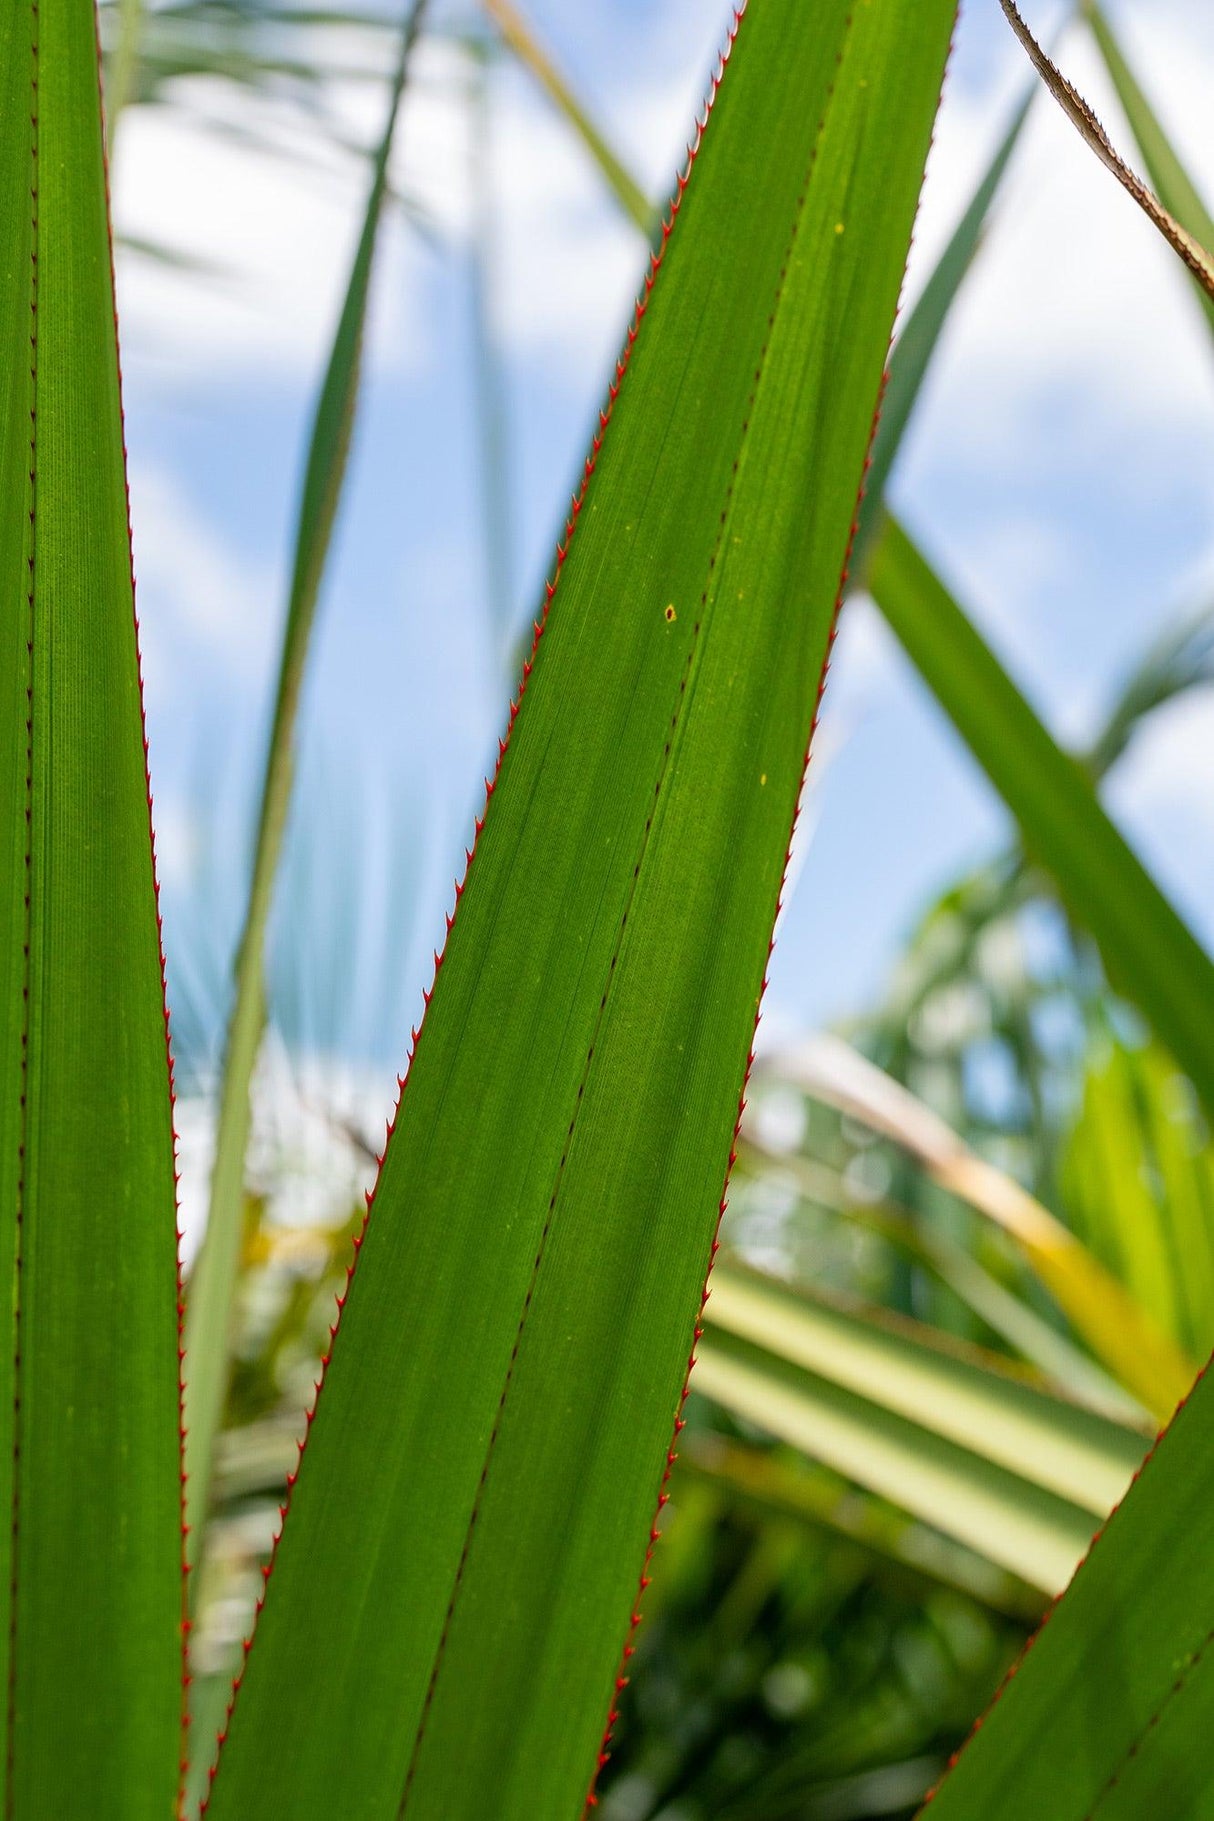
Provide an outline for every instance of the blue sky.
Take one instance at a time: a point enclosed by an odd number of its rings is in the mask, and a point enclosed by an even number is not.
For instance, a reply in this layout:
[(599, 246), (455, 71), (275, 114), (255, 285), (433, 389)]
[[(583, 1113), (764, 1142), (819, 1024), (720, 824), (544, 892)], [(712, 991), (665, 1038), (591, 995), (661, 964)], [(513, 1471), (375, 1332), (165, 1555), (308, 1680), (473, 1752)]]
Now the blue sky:
[[(365, 171), (282, 101), (255, 102), (214, 86), (183, 88), (178, 107), (129, 114), (116, 155), (118, 228), (163, 240), (215, 268), (205, 278), (120, 254), (119, 289), (139, 595), (168, 944), (180, 995), (188, 972), (219, 977), (238, 906), (247, 813), (264, 735), (302, 444), (358, 221)], [(468, 148), (463, 65), (449, 43), (424, 45), (398, 139), (397, 178), (432, 220), (425, 238), (398, 215), (387, 225), (375, 291), (364, 402), (306, 699), (303, 773), (308, 839), (296, 846), (277, 970), (284, 1011), (320, 1044), (340, 1044), (390, 1071), (416, 1013), (508, 695), (490, 633), (471, 370)], [(896, 503), (1058, 733), (1082, 739), (1126, 667), (1172, 615), (1214, 590), (1214, 353), (1207, 328), (1172, 257), (1043, 96), (1012, 169), (995, 229), (950, 330), (895, 478)], [(781, 927), (766, 1018), (772, 1029), (811, 1025), (857, 1010), (880, 992), (903, 935), (928, 897), (1002, 838), (1004, 813), (865, 603), (854, 605), (839, 643), (811, 774), (795, 892)], [(508, 406), (514, 555), (509, 592), (520, 624), (535, 600), (646, 252), (549, 106), (517, 69), (500, 67), (491, 94), (493, 186), (499, 248), (493, 304)], [(702, 0), (528, 0), (528, 13), (642, 182), (661, 195), (678, 158), (727, 14)], [(1113, 778), (1110, 806), (1203, 938), (1214, 943), (1214, 705), (1208, 697), (1159, 714)], [(969, 0), (959, 29), (908, 281), (921, 282), (1029, 76), (994, 0)], [(1204, 0), (1130, 0), (1110, 10), (1196, 177), (1214, 196), (1214, 141), (1206, 125), (1214, 71), (1214, 18)], [(336, 74), (328, 101), (347, 134), (365, 143), (377, 135), (384, 93)], [(1078, 33), (1063, 42), (1062, 59), (1122, 141), (1123, 124)], [(253, 152), (226, 128), (264, 131), (281, 154)], [(1046, 36), (1063, 9), (1039, 4), (1031, 17)]]

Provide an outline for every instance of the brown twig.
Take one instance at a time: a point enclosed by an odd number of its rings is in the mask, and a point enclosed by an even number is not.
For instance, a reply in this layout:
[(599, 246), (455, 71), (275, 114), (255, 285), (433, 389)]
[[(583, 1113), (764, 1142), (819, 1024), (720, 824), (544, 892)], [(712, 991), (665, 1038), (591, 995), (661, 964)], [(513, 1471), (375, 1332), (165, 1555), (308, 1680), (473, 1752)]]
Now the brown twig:
[(1093, 110), (1038, 44), (1012, 0), (1000, 0), (1004, 13), (1042, 80), (1090, 148), (1118, 180), (1176, 252), (1208, 294), (1214, 301), (1214, 258), (1177, 220), (1119, 155)]

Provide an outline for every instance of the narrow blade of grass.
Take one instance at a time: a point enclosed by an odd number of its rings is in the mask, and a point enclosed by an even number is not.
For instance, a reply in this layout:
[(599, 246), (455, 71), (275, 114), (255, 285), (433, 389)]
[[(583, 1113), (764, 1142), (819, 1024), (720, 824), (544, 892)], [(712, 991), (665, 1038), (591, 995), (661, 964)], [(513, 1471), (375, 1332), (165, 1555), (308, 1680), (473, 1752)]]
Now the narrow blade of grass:
[[(434, 1821), (524, 1821), (579, 1813), (593, 1778), (667, 1469), (762, 985), (780, 883), (953, 15), (951, 0), (824, 1), (812, 9), (749, 8), (626, 367), (611, 388), (611, 425), (586, 464), (593, 477), (572, 511), (558, 589), (502, 764), (409, 1076), (210, 1801), (213, 1821), (276, 1810), (306, 1821), (342, 1812)], [(298, 1695), (311, 1675), (325, 1681), (320, 1709)]]
[(622, 210), (649, 240), (657, 225), (657, 213), (652, 203), (611, 147), (609, 142), (537, 38), (533, 29), (510, 0), (482, 0), (482, 6), (517, 59), (534, 77), (583, 144), (600, 171)]
[(94, 20), (91, 7), (7, 6), (0, 17), (0, 429), (0, 852), (0, 1266), (5, 1314), (0, 1346), (0, 1644), (6, 1670), (6, 1815), (91, 1816), (100, 1821), (162, 1821), (175, 1810), (182, 1742), (182, 1570), (176, 1242), (171, 1104), (135, 630)]
[(265, 945), (292, 793), (298, 708), (324, 570), (345, 476), (358, 395), (363, 337), (377, 235), (387, 183), (387, 168), (409, 57), (421, 25), (426, 0), (413, 0), (405, 24), (385, 129), (377, 152), (367, 207), (312, 429), (301, 493), (291, 587), (264, 775), (248, 903), (236, 961), (235, 995), (227, 1037), (205, 1239), (190, 1280), (186, 1328), (187, 1499), (192, 1551), (197, 1548), (207, 1510), (215, 1439), (222, 1418), (243, 1212), (244, 1175), (251, 1120), (250, 1090), (266, 1017)]
[(1113, 984), (1136, 1003), (1191, 1078), (1208, 1112), (1214, 1112), (1214, 1025), (1207, 1012), (1214, 999), (1214, 966), (1103, 810), (1080, 766), (1062, 752), (950, 593), (899, 525), (889, 520), (874, 555), (869, 582), (881, 610), (920, 673), (1017, 820), (1030, 857), (1049, 873), (1073, 916), (1098, 942)]

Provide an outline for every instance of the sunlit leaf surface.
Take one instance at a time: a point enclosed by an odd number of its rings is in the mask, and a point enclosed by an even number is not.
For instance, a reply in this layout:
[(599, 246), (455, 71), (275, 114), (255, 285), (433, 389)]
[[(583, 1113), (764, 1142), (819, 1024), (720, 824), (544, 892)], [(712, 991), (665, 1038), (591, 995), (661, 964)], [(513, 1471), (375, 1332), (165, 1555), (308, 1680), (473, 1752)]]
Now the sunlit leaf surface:
[(0, 1258), (7, 1313), (0, 1360), (0, 1657), (7, 1660), (6, 1814), (13, 1817), (93, 1815), (99, 1821), (163, 1821), (173, 1813), (181, 1752), (182, 1594), (174, 1169), (168, 1070), (136, 651), (93, 9), (71, 0), (62, 5), (7, 5), (0, 15), (0, 710)]
[(570, 535), (561, 577), (415, 1057), (210, 1804), (214, 1817), (248, 1816), (577, 1817), (591, 1782), (666, 1469), (768, 952), (769, 937), (952, 20), (949, 0), (828, 1), (808, 11), (756, 3), (747, 14)]

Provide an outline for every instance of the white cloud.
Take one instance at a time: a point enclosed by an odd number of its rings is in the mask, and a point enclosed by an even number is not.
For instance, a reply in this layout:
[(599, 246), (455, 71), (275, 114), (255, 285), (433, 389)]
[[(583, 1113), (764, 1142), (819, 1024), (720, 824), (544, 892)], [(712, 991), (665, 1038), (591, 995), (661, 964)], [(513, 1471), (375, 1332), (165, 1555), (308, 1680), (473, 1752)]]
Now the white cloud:
[(1138, 733), (1116, 776), (1115, 800), (1123, 812), (1141, 827), (1164, 820), (1184, 820), (1192, 837), (1208, 849), (1214, 841), (1214, 689), (1194, 690), (1151, 716)]
[(500, 329), (511, 353), (556, 357), (581, 372), (599, 365), (619, 339), (636, 291), (645, 254), (639, 234), (620, 215), (569, 140), (568, 129), (549, 114), (538, 112), (511, 85), (505, 92), (498, 135), (502, 242), (506, 251)]
[[(368, 164), (334, 148), (323, 128), (296, 108), (271, 97), (254, 97), (214, 81), (177, 84), (173, 106), (131, 108), (122, 120), (115, 164), (115, 221), (118, 235), (164, 248), (181, 262), (179, 267), (118, 246), (118, 288), (124, 347), (130, 357), (188, 384), (249, 375), (313, 373), (327, 350), (342, 300), (366, 196)], [(417, 296), (421, 250), (390, 212), (381, 239), (373, 358), (399, 367), (418, 360), (424, 347)], [(326, 108), (352, 143), (372, 144), (381, 132), (385, 94), (343, 81), (327, 86)], [(407, 190), (411, 125), (403, 114), (393, 174)]]
[(158, 883), (162, 893), (187, 889), (194, 879), (201, 849), (200, 833), (195, 815), (177, 794), (170, 792), (156, 793), (153, 786), (153, 817), (155, 832)]
[[(1214, 454), (1214, 378), (1208, 331), (1178, 263), (1142, 214), (1092, 155), (1054, 103), (1044, 93), (1037, 100), (1005, 187), (988, 242), (955, 314), (934, 393), (954, 446), (989, 469), (1033, 462), (1054, 473), (1115, 443), (1124, 447), (1127, 484), (1140, 488), (1154, 484), (1146, 452), (1160, 453), (1177, 434), (1188, 438), (1190, 450)], [(994, 146), (1006, 97), (1026, 81), (1018, 48), (1010, 39), (1002, 72), (988, 94), (948, 96), (924, 204), (916, 268), (921, 275)], [(1214, 40), (1192, 9), (1174, 8), (1153, 39), (1154, 58), (1167, 73), (1155, 86), (1186, 148), (1196, 181), (1214, 189), (1214, 167), (1208, 135), (1200, 146), (1183, 131), (1183, 122), (1204, 119), (1214, 75)], [(1124, 145), (1128, 138), (1106, 75), (1087, 37), (1072, 32), (1058, 52), (1064, 67)]]
[[(166, 248), (204, 271), (155, 262), (137, 251), (119, 252), (120, 306), (128, 355), (188, 383), (254, 373), (311, 374), (323, 356), (338, 311), (365, 196), (366, 165), (335, 148), (321, 124), (288, 101), (196, 79), (175, 85), (172, 107), (132, 108), (123, 119), (115, 169), (115, 218), (120, 234)], [(502, 259), (497, 325), (507, 352), (527, 356), (539, 351), (581, 373), (598, 368), (618, 340), (643, 270), (644, 244), (609, 196), (587, 152), (522, 70), (503, 58), (493, 78), (490, 118), (493, 200)], [(394, 148), (393, 179), (450, 251), (466, 250), (472, 225), (469, 64), (451, 41), (432, 36), (417, 47)], [(683, 6), (680, 31), (657, 32), (646, 72), (619, 94), (611, 123), (642, 182), (659, 197), (670, 179), (701, 98), (710, 49), (723, 35), (714, 19)], [(398, 224), (383, 237), (371, 360), (382, 367), (415, 368), (428, 354), (424, 289), (428, 252), (417, 233)], [(382, 128), (384, 93), (345, 75), (323, 85), (321, 112), (348, 143), (372, 145)], [(332, 35), (324, 41), (324, 61), (333, 68)]]
[(174, 688), (188, 686), (192, 663), (200, 657), (220, 663), (227, 676), (247, 679), (264, 673), (275, 629), (273, 580), (267, 571), (232, 548), (168, 469), (134, 459), (130, 474), (135, 570), (145, 682), (151, 707), (160, 708)]
[(1214, 690), (1207, 689), (1189, 694), (1155, 713), (1143, 727), (1110, 780), (1109, 803), (1146, 864), (1207, 946), (1214, 944)]

